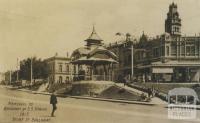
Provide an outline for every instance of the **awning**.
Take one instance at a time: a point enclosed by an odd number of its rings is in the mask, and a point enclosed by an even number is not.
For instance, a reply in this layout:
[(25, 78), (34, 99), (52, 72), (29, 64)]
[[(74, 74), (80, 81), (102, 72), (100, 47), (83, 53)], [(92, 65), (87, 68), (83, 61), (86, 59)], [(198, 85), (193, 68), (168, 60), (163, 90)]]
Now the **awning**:
[(163, 63), (159, 61), (160, 62), (156, 62), (150, 63), (153, 65), (151, 66), (157, 67), (161, 67), (159, 66), (166, 67), (180, 67), (178, 66), (183, 67), (200, 67), (200, 62), (198, 61), (187, 61), (189, 62), (183, 61), (169, 61), (165, 63)]
[(173, 73), (173, 68), (153, 68), (152, 71), (152, 73)]

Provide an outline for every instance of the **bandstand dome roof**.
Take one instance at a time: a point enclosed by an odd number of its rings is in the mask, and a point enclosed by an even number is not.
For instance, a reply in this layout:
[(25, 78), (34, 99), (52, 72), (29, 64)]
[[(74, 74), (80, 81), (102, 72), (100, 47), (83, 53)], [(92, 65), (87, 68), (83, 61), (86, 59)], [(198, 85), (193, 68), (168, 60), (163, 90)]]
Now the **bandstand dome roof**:
[(94, 26), (91, 34), (87, 40), (84, 40), (88, 43), (84, 46), (86, 47), (81, 47), (75, 50), (74, 51), (71, 56), (72, 62), (72, 63), (77, 64), (92, 64), (97, 63), (101, 64), (110, 63), (117, 63), (117, 56), (111, 51), (107, 49), (103, 46), (102, 45), (101, 41), (104, 41), (97, 35)]
[(107, 53), (111, 55), (113, 57), (111, 58), (117, 59), (117, 58), (116, 54), (110, 51), (102, 46), (99, 46), (97, 47), (93, 50), (91, 52), (90, 51), (88, 55), (91, 56), (98, 52)]
[(85, 41), (91, 40), (102, 41), (103, 41), (98, 35), (96, 32), (95, 27), (93, 25), (93, 29), (91, 34)]
[(81, 55), (86, 55), (92, 50), (86, 47), (81, 47), (79, 48), (75, 50), (74, 50), (72, 55), (75, 53), (79, 53)]

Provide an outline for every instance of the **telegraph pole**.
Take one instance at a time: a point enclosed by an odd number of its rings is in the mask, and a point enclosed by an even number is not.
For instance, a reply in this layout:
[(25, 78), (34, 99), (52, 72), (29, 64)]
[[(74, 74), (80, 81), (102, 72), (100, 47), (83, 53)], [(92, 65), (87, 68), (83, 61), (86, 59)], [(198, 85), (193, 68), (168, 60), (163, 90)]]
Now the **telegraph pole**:
[(17, 81), (16, 79), (17, 83), (19, 79), (19, 66), (18, 57), (17, 60)]
[(31, 83), (31, 87), (33, 83), (32, 82), (33, 73), (32, 68), (32, 59), (34, 58), (31, 58), (31, 81), (30, 79)]
[(10, 69), (9, 73), (10, 85), (12, 81), (12, 71)]
[(131, 78), (133, 82), (134, 72), (134, 48), (132, 43), (131, 48)]

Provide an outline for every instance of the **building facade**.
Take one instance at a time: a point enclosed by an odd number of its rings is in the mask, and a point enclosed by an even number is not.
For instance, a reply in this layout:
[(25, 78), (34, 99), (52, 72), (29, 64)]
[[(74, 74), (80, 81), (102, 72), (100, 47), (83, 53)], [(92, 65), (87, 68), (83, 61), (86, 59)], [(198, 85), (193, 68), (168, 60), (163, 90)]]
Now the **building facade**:
[[(199, 82), (200, 80), (200, 37), (198, 36), (182, 36), (181, 33), (181, 19), (180, 19), (176, 4), (172, 3), (169, 7), (169, 11), (167, 14), (167, 18), (165, 22), (165, 34), (161, 35), (154, 39), (149, 39), (145, 41), (141, 38), (139, 44), (137, 44), (136, 49), (143, 49), (143, 51), (135, 52), (136, 71), (138, 71), (138, 74), (143, 74), (145, 81), (152, 81), (175, 82)], [(146, 36), (144, 35), (144, 33), (142, 37)]]
[(7, 84), (12, 84), (12, 73), (14, 72), (10, 71), (6, 71), (3, 76), (4, 76), (4, 82), (5, 80), (4, 84), (9, 85)]
[(169, 9), (165, 23), (165, 33), (161, 35), (154, 38), (149, 38), (144, 32), (139, 39), (132, 39), (129, 33), (125, 35), (126, 39), (123, 41), (107, 44), (108, 45), (103, 44), (103, 40), (98, 36), (94, 28), (89, 38), (85, 40), (86, 44), (84, 47), (81, 47), (73, 51), (71, 58), (66, 58), (52, 57), (47, 60), (49, 65), (50, 70), (50, 74), (49, 78), (50, 82), (62, 83), (74, 80), (102, 80), (123, 81), (124, 78), (131, 80), (145, 82), (200, 82), (200, 36), (182, 36), (181, 29), (182, 25), (177, 6), (174, 2), (169, 7)]
[(130, 71), (132, 68), (131, 64), (132, 57), (130, 48), (132, 44), (134, 48), (133, 57), (133, 62), (134, 76), (137, 81), (150, 82), (200, 82), (200, 36), (181, 36), (181, 20), (179, 16), (178, 9), (176, 4), (172, 3), (169, 7), (169, 10), (167, 14), (167, 18), (165, 21), (165, 33), (155, 38), (149, 38), (143, 33), (137, 43), (133, 43), (133, 41), (127, 40), (119, 43), (112, 44), (107, 48), (116, 53), (119, 58), (119, 63), (117, 67), (118, 75), (125, 76), (130, 75)]
[(45, 60), (47, 62), (48, 66), (49, 74), (48, 72), (49, 76), (48, 74), (48, 80), (50, 84), (57, 83), (70, 83), (73, 79), (73, 65), (69, 62), (71, 61), (69, 57), (59, 57), (57, 54), (53, 57), (49, 58)]
[(117, 81), (122, 82), (125, 77), (129, 80), (131, 79), (132, 71), (132, 55), (131, 46), (132, 46), (134, 42), (130, 40), (129, 41), (129, 37), (127, 34), (126, 37), (125, 41), (119, 41), (106, 45), (107, 49), (113, 52), (117, 55), (118, 59), (118, 64), (115, 64), (114, 67), (114, 71), (115, 75), (114, 77), (114, 81)]
[(0, 73), (0, 83), (6, 82), (5, 81), (5, 73), (1, 72)]

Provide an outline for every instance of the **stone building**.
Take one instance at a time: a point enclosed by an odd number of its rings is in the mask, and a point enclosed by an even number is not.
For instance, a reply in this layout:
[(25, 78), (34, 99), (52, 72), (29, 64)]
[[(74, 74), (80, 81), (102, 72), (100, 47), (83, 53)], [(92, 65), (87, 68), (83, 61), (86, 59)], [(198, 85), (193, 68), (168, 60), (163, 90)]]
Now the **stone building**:
[(132, 71), (132, 55), (131, 46), (133, 45), (133, 41), (131, 40), (130, 39), (128, 32), (125, 37), (126, 38), (125, 41), (121, 40), (123, 41), (119, 41), (112, 43), (111, 43), (107, 45), (106, 46), (107, 49), (113, 52), (117, 55), (118, 59), (118, 64), (115, 64), (114, 67), (115, 68), (114, 71), (115, 74), (114, 81), (117, 81), (122, 82), (125, 77), (130, 80), (131, 79)]
[(0, 73), (0, 83), (6, 82), (5, 81), (5, 73), (1, 72)]
[(132, 69), (131, 62), (131, 56), (132, 58), (130, 47), (134, 45), (133, 61), (134, 77), (139, 81), (148, 82), (146, 81), (159, 82), (199, 82), (200, 78), (200, 36), (182, 36), (181, 31), (181, 20), (178, 11), (177, 4), (173, 3), (169, 6), (169, 10), (167, 14), (167, 18), (165, 21), (165, 33), (161, 35), (154, 38), (149, 38), (143, 33), (138, 42), (133, 44), (133, 41), (127, 40), (120, 43), (119, 42), (112, 44), (108, 45), (108, 49), (116, 53), (119, 58), (119, 63), (117, 66), (117, 71), (119, 77), (121, 75), (126, 76), (131, 74), (130, 70)]
[(10, 71), (6, 71), (4, 74), (4, 80), (6, 85), (11, 84), (12, 84), (12, 73), (14, 72)]
[[(181, 33), (181, 19), (180, 19), (176, 4), (172, 3), (169, 7), (169, 11), (167, 14), (167, 18), (165, 22), (165, 34), (164, 34), (153, 39), (144, 40), (140, 39), (140, 42), (137, 44), (136, 48), (143, 49), (143, 51), (135, 52), (135, 67), (139, 76), (143, 75), (144, 76), (146, 81), (160, 81), (167, 82), (165, 81), (172, 82), (199, 82), (200, 78), (200, 37), (198, 36), (182, 36)], [(142, 38), (143, 37), (148, 37), (143, 34)]]
[(69, 62), (71, 61), (69, 57), (59, 57), (57, 53), (56, 55), (45, 60), (47, 62), (48, 66), (49, 73), (48, 78), (50, 84), (57, 83), (68, 83), (72, 81), (73, 79), (73, 65)]

